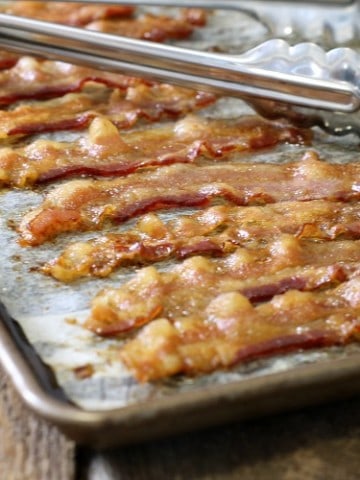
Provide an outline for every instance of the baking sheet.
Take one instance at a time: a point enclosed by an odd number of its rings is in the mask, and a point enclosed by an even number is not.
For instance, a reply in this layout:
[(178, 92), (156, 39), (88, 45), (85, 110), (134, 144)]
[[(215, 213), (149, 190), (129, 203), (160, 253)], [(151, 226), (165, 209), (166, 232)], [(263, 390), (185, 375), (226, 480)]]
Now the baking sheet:
[[(117, 354), (121, 341), (99, 338), (81, 327), (81, 322), (87, 317), (90, 299), (104, 286), (114, 286), (129, 280), (139, 268), (135, 267), (120, 269), (108, 279), (85, 279), (68, 285), (60, 283), (33, 270), (37, 266), (55, 257), (72, 237), (68, 235), (39, 247), (21, 248), (17, 242), (17, 233), (9, 226), (18, 223), (24, 213), (41, 202), (43, 194), (54, 187), (50, 186), (36, 191), (11, 190), (0, 194), (0, 246), (2, 253), (0, 288), (0, 297), (11, 316), (19, 322), (29, 340), (44, 361), (54, 370), (58, 382), (72, 401), (84, 409), (105, 410), (191, 390), (201, 389), (205, 385), (222, 384), (283, 371), (301, 364), (327, 359), (329, 355), (342, 356), (356, 351), (358, 346), (302, 353), (253, 362), (229, 372), (220, 372), (191, 379), (183, 378), (150, 384), (138, 384), (118, 360)], [(358, 139), (350, 136), (343, 140), (325, 142), (326, 137), (318, 131), (317, 149), (332, 162), (349, 161), (357, 155)], [(239, 155), (238, 160), (254, 162), (286, 162), (300, 158), (308, 148), (284, 145), (272, 150), (249, 155)], [(215, 117), (240, 115), (250, 110), (242, 102), (232, 99), (222, 99), (219, 104), (204, 111), (203, 115)], [(90, 363), (94, 368), (94, 373), (90, 378), (78, 379), (74, 370)], [(164, 219), (169, 219), (178, 213), (187, 214), (193, 210), (158, 213)], [(125, 230), (137, 220), (133, 220), (108, 230), (115, 231)], [(94, 238), (97, 232), (75, 234), (77, 239)], [(164, 263), (157, 266), (164, 271), (174, 263)], [(62, 138), (65, 134), (58, 134), (56, 138)]]
[[(345, 348), (333, 348), (281, 356), (255, 361), (228, 371), (221, 371), (191, 379), (182, 377), (149, 384), (138, 384), (117, 359), (120, 340), (99, 339), (79, 325), (88, 314), (89, 301), (103, 286), (113, 286), (130, 279), (136, 273), (136, 268), (121, 269), (109, 278), (104, 280), (86, 279), (70, 285), (64, 285), (33, 270), (37, 266), (55, 257), (72, 237), (67, 235), (55, 241), (36, 248), (22, 248), (16, 243), (17, 234), (11, 226), (18, 223), (24, 213), (41, 202), (43, 194), (53, 187), (49, 186), (35, 190), (5, 190), (0, 193), (0, 247), (2, 252), (0, 270), (0, 299), (11, 316), (19, 322), (28, 340), (42, 359), (54, 372), (58, 383), (72, 402), (86, 411), (108, 411), (132, 406), (151, 405), (161, 400), (175, 397), (181, 399), (182, 394), (210, 391), (214, 392), (220, 386), (246, 384), (257, 378), (270, 380), (274, 374), (292, 371), (295, 378), (300, 367), (324, 363), (331, 372), (333, 361), (353, 359), (360, 368), (360, 346), (354, 343)], [(194, 44), (197, 48), (212, 48), (215, 42), (223, 48), (228, 48), (231, 43), (234, 49), (241, 51), (264, 39), (268, 34), (261, 25), (241, 14), (236, 14), (236, 28), (229, 29), (230, 22), (234, 26), (234, 17), (227, 12), (212, 20), (208, 28), (195, 35)], [(359, 140), (351, 135), (343, 139), (331, 138), (318, 131), (314, 146), (328, 161), (343, 162), (357, 159)], [(280, 146), (273, 150), (238, 156), (240, 161), (263, 162), (285, 162), (299, 159), (306, 148), (295, 146)], [(210, 117), (232, 118), (250, 112), (249, 107), (239, 100), (221, 99), (216, 105), (206, 109), (200, 114)], [(75, 373), (75, 369), (91, 363), (95, 373), (88, 378), (79, 379)], [(47, 135), (57, 140), (77, 138), (79, 133), (64, 133)], [(95, 237), (96, 233), (76, 234), (78, 240)], [(159, 213), (165, 219), (171, 218), (176, 212)], [(111, 230), (117, 231), (130, 226), (132, 221)], [(165, 271), (170, 264), (164, 263), (158, 266)], [(180, 214), (191, 213), (182, 209)]]

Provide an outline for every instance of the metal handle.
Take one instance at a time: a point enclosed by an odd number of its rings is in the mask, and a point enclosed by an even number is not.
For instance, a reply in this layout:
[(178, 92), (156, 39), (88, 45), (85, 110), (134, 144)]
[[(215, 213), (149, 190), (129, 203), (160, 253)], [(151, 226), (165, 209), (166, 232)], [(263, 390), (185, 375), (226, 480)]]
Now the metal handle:
[[(309, 107), (346, 112), (350, 112), (359, 108), (359, 90), (353, 84), (335, 79), (318, 78), (279, 71), (268, 65), (264, 68), (258, 60), (261, 49), (276, 58), (275, 44), (259, 47), (246, 55), (238, 56), (211, 53), (158, 44), (76, 28), (13, 16), (0, 14), (0, 45), (14, 51), (26, 52), (66, 61), (70, 61), (128, 74), (142, 76), (233, 96), (254, 97)], [(284, 56), (284, 49), (279, 53)]]

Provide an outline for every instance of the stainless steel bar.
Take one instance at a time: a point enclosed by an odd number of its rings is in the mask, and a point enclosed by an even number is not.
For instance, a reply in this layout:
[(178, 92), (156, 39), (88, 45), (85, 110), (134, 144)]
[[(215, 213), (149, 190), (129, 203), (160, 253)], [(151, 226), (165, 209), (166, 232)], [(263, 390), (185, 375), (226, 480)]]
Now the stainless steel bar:
[(8, 15), (0, 14), (0, 45), (16, 49), (65, 60), (89, 64), (102, 68), (195, 87), (209, 89), (218, 93), (236, 96), (252, 96), (310, 107), (347, 112), (353, 111), (359, 107), (359, 98), (357, 90), (353, 85), (339, 81), (333, 81), (277, 72), (253, 66), (246, 57), (211, 53), (158, 44), (45, 22), (37, 21)]

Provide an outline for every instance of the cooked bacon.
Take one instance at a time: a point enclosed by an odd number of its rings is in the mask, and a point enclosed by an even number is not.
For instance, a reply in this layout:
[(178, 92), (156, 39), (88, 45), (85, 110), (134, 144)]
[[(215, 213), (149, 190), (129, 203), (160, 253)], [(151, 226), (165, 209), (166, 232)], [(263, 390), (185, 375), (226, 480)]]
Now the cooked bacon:
[(19, 56), (15, 54), (5, 51), (0, 50), (0, 70), (8, 69), (13, 67), (17, 62), (19, 58)]
[[(74, 130), (86, 128), (98, 110), (102, 110), (110, 101), (110, 90), (105, 87), (98, 86), (89, 90), (78, 93), (70, 93), (58, 98), (46, 101), (23, 103), (10, 110), (0, 110), (0, 139), (4, 139), (16, 135), (30, 135), (45, 132), (49, 132), (65, 130)], [(119, 96), (124, 95), (123, 91), (118, 90), (114, 90)]]
[(111, 20), (107, 19), (95, 21), (87, 25), (85, 28), (102, 32), (158, 42), (163, 42), (168, 39), (182, 39), (187, 38), (193, 33), (194, 26), (184, 18), (173, 18), (166, 16), (158, 16), (148, 14), (137, 18), (122, 20)]
[(222, 293), (233, 291), (240, 292), (253, 302), (260, 302), (291, 289), (308, 291), (341, 282), (360, 271), (360, 241), (345, 240), (332, 242), (319, 242), (299, 240), (289, 235), (281, 235), (265, 248), (240, 248), (226, 258), (214, 259), (202, 257), (193, 257), (176, 266), (170, 271), (161, 273), (153, 267), (147, 267), (139, 271), (133, 279), (119, 288), (105, 289), (96, 296), (92, 303), (91, 315), (86, 324), (89, 329), (100, 335), (115, 335), (138, 327), (157, 317), (174, 319), (182, 312), (186, 312), (186, 316), (194, 315), (204, 310), (212, 298)]
[(146, 212), (172, 208), (208, 205), (213, 199), (223, 199), (238, 205), (253, 205), (296, 200), (305, 201), (321, 199), (349, 201), (360, 197), (360, 163), (330, 164), (322, 161), (313, 153), (308, 153), (301, 161), (284, 164), (263, 164), (231, 163), (203, 166), (178, 164), (162, 167), (153, 171), (139, 172), (114, 180), (73, 180), (52, 190), (38, 208), (25, 215), (19, 227), (22, 245), (38, 245), (64, 232), (92, 230), (101, 228), (106, 220), (118, 223)]
[(140, 382), (155, 380), (181, 373), (194, 374), (213, 371), (218, 368), (231, 367), (239, 363), (266, 356), (318, 347), (345, 344), (360, 335), (360, 277), (356, 277), (335, 288), (324, 291), (306, 292), (291, 290), (282, 295), (276, 296), (269, 302), (254, 307), (245, 296), (235, 291), (224, 293), (217, 296), (208, 304), (204, 311), (188, 316), (179, 316), (173, 322), (163, 317), (145, 326), (135, 338), (127, 343), (120, 351), (120, 358)]
[(83, 26), (93, 21), (106, 18), (130, 16), (134, 13), (134, 7), (123, 5), (81, 5), (78, 3), (66, 3), (54, 1), (47, 2), (39, 1), (14, 1), (8, 3), (1, 8), (1, 11), (10, 14), (33, 18), (40, 20), (65, 24), (73, 26)]
[(183, 8), (181, 11), (181, 17), (191, 24), (195, 26), (205, 26), (207, 22), (208, 12), (206, 10), (198, 8)]
[(47, 99), (61, 96), (71, 92), (79, 92), (88, 82), (93, 82), (111, 87), (119, 88), (124, 90), (131, 86), (141, 83), (150, 83), (142, 80), (119, 74), (105, 72), (85, 67), (77, 66), (62, 62), (48, 61), (44, 61), (30, 57), (26, 56), (20, 58), (14, 67), (0, 72), (0, 105), (9, 105), (17, 101), (27, 99)]
[(5, 13), (27, 17), (74, 26), (87, 28), (97, 31), (158, 42), (162, 42), (169, 39), (179, 39), (188, 38), (193, 32), (194, 26), (201, 27), (206, 24), (206, 13), (199, 9), (186, 9), (182, 10), (178, 19), (163, 15), (153, 15), (149, 14), (131, 18), (135, 11), (134, 7), (123, 5), (80, 5), (75, 3), (47, 2), (27, 2), (13, 2), (2, 9)]
[[(175, 124), (120, 135), (116, 127), (106, 118), (95, 118), (90, 126), (88, 138), (68, 143), (60, 143), (51, 141), (37, 140), (25, 147), (17, 148), (5, 148), (0, 151), (0, 183), (22, 187), (38, 182), (42, 182), (73, 175), (123, 176), (144, 167), (194, 162), (201, 156), (220, 159), (226, 158), (232, 152), (247, 151), (270, 146), (286, 141), (297, 141), (301, 134), (292, 128), (271, 125), (257, 118), (245, 118), (239, 121), (205, 120), (191, 115)], [(183, 109), (189, 108), (191, 104), (196, 103), (196, 94), (184, 91)], [(161, 104), (154, 107), (160, 112)], [(179, 104), (181, 103), (180, 96), (182, 92), (178, 92)]]
[(0, 111), (0, 138), (5, 138), (12, 135), (26, 135), (35, 133), (86, 128), (95, 116), (102, 115), (109, 119), (120, 128), (124, 129), (132, 127), (140, 120), (152, 122), (165, 118), (175, 118), (179, 116), (199, 109), (209, 105), (215, 101), (215, 97), (210, 94), (191, 90), (166, 84), (155, 84), (150, 85), (142, 84), (130, 86), (124, 91), (119, 89), (111, 90), (99, 86), (90, 90), (79, 93), (71, 93), (59, 98), (43, 102), (20, 105), (12, 110)]
[(181, 39), (188, 38), (192, 33), (195, 26), (204, 26), (206, 22), (206, 13), (199, 9), (183, 9), (178, 19), (163, 15), (143, 15), (136, 18), (129, 18), (135, 11), (134, 7), (123, 5), (80, 5), (76, 3), (19, 1), (5, 6), (0, 10), (7, 13), (53, 22), (92, 29), (103, 32), (159, 42), (169, 39)]
[(61, 281), (70, 282), (82, 277), (91, 276), (105, 277), (111, 274), (115, 269), (124, 265), (150, 263), (174, 257), (181, 259), (192, 255), (219, 255), (232, 252), (239, 246), (255, 248), (274, 238), (281, 233), (288, 233), (302, 239), (306, 238), (332, 240), (337, 238), (360, 239), (360, 206), (358, 202), (352, 203), (331, 202), (323, 200), (316, 200), (307, 202), (286, 202), (261, 206), (246, 207), (216, 206), (192, 215), (187, 215), (165, 223), (153, 213), (145, 215), (134, 228), (123, 233), (103, 235), (93, 240), (70, 244), (61, 255), (44, 266), (42, 271)]

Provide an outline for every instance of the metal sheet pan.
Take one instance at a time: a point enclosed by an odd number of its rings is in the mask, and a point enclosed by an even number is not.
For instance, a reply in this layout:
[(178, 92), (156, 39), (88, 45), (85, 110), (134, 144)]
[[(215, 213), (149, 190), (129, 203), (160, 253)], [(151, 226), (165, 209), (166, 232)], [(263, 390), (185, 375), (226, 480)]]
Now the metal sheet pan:
[(354, 345), (344, 349), (334, 349), (323, 353), (326, 358), (291, 369), (269, 375), (255, 377), (214, 386), (209, 385), (195, 392), (181, 392), (171, 397), (153, 400), (104, 411), (88, 411), (72, 405), (58, 387), (51, 372), (42, 362), (24, 336), (19, 326), (2, 310), (0, 328), (0, 359), (16, 388), (29, 408), (37, 414), (58, 426), (64, 433), (77, 442), (101, 448), (147, 440), (196, 428), (228, 422), (234, 419), (245, 419), (346, 397), (360, 392), (360, 347)]
[[(80, 326), (69, 320), (86, 316), (90, 298), (104, 285), (113, 285), (132, 277), (135, 269), (123, 269), (108, 279), (77, 282), (75, 286), (61, 285), (31, 270), (33, 266), (53, 257), (70, 238), (64, 238), (43, 247), (25, 249), (18, 246), (15, 233), (9, 226), (9, 220), (16, 222), (24, 212), (40, 202), (44, 188), (34, 191), (3, 191), (0, 195), (0, 246), (2, 253), (0, 269), (0, 300), (3, 304), (0, 314), (0, 359), (27, 405), (38, 414), (53, 422), (76, 441), (102, 447), (133, 442), (238, 418), (245, 418), (347, 396), (359, 391), (360, 363), (360, 346), (355, 344), (344, 347), (303, 352), (256, 361), (233, 369), (191, 379), (179, 378), (151, 384), (138, 385), (116, 358), (117, 340), (98, 340)], [(221, 15), (209, 24), (209, 29), (194, 39), (196, 48), (209, 48), (215, 41), (222, 46), (238, 45), (239, 51), (263, 39), (263, 28), (241, 14), (237, 14), (236, 29), (229, 33), (229, 25), (234, 25), (234, 16), (228, 17)], [(350, 137), (340, 141), (317, 132), (314, 148), (331, 161), (350, 161), (358, 156), (358, 139)], [(281, 146), (270, 152), (260, 152), (254, 155), (241, 156), (242, 161), (287, 161), (300, 157), (304, 147)], [(241, 101), (222, 99), (214, 106), (203, 111), (202, 115), (210, 117), (234, 117), (249, 111)], [(90, 362), (95, 370), (93, 377), (81, 380), (74, 375), (74, 369)], [(65, 138), (69, 139), (79, 134), (65, 133)], [(77, 238), (86, 238), (94, 234), (80, 234)], [(62, 134), (51, 136), (58, 139), (64, 138)], [(239, 31), (246, 35), (239, 41)], [(169, 265), (165, 263), (160, 266), (166, 270)], [(173, 214), (163, 213), (165, 219)]]

